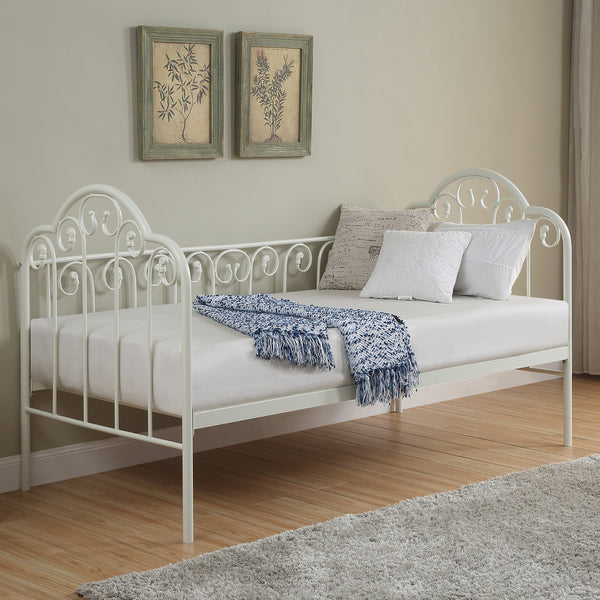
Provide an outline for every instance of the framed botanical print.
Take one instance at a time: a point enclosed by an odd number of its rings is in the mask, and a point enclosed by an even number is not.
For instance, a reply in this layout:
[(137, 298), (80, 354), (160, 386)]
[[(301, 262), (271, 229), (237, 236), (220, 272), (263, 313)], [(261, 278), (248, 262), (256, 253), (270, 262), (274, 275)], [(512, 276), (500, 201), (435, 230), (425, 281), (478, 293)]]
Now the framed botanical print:
[(139, 26), (138, 31), (138, 134), (141, 159), (187, 159), (219, 157), (223, 155), (223, 31), (209, 30)]
[(239, 32), (237, 39), (236, 135), (236, 151), (239, 157), (263, 157), (308, 156), (311, 149), (313, 37), (309, 35)]

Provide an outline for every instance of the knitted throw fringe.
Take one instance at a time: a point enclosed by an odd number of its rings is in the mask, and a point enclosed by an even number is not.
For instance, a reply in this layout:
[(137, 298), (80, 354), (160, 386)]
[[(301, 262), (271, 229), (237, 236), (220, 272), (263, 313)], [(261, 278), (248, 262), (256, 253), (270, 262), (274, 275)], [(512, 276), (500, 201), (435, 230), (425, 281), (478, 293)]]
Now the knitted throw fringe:
[(192, 304), (196, 311), (236, 330), (253, 337), (257, 356), (264, 359), (277, 358), (296, 365), (331, 369), (335, 367), (327, 332), (328, 327), (337, 327), (343, 338), (351, 374), (357, 386), (357, 403), (363, 407), (377, 402), (390, 403), (391, 399), (408, 397), (418, 384), (419, 372), (405, 323), (393, 315), (382, 312), (324, 307), (297, 303), (286, 299), (278, 299), (266, 294), (240, 295), (198, 295)]

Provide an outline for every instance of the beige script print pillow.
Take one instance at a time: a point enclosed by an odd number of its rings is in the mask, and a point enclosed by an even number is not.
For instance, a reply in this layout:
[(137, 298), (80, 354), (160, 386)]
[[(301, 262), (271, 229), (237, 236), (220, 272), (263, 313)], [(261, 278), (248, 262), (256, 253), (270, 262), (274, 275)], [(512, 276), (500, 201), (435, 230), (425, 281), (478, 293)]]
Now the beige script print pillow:
[(433, 219), (433, 209), (424, 209), (389, 211), (375, 210), (342, 205), (339, 221), (325, 271), (320, 281), (319, 289), (363, 289), (376, 263), (383, 241), (384, 231), (392, 230), (426, 231)]

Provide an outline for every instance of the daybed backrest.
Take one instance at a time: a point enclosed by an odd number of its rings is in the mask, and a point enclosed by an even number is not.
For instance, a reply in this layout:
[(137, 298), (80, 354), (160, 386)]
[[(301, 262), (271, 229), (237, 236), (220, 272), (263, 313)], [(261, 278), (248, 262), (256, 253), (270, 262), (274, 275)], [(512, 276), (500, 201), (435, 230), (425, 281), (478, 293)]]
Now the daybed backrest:
[(211, 294), (220, 293), (234, 293), (247, 294), (255, 292), (273, 293), (312, 287), (316, 286), (328, 252), (333, 242), (333, 235), (319, 237), (263, 242), (226, 246), (212, 246), (184, 248), (190, 271), (193, 289), (199, 293)]
[[(22, 275), (25, 294), (34, 303), (23, 306), (23, 313), (32, 317), (173, 302), (189, 303), (196, 293), (228, 293), (245, 294), (255, 292), (275, 293), (316, 287), (334, 238), (330, 236), (222, 246), (202, 246), (181, 248), (168, 237), (153, 233), (141, 211), (126, 194), (111, 186), (93, 185), (78, 190), (64, 204), (52, 225), (39, 227), (31, 232), (25, 242), (22, 263), (28, 267)], [(571, 272), (571, 248), (569, 232), (563, 220), (553, 211), (544, 207), (530, 206), (522, 192), (509, 180), (500, 174), (485, 169), (472, 169), (457, 172), (440, 183), (427, 201), (408, 208), (433, 206), (438, 219), (464, 223), (492, 223), (527, 218), (538, 219), (537, 231), (543, 247), (554, 248), (562, 243), (564, 299), (570, 300)], [(526, 294), (531, 294), (531, 262), (528, 256), (525, 266)]]
[[(485, 169), (469, 169), (456, 172), (441, 182), (435, 189), (427, 202), (412, 204), (407, 208), (433, 207), (438, 220), (460, 223), (491, 223), (508, 222), (525, 218), (538, 220), (536, 231), (544, 248), (555, 248), (562, 244), (563, 280), (563, 300), (571, 301), (571, 240), (569, 231), (563, 219), (555, 212), (545, 207), (530, 205), (524, 195), (515, 184), (501, 174)], [(531, 260), (529, 255), (525, 264), (526, 294), (531, 295)]]
[(22, 255), (22, 311), (25, 318), (50, 317), (65, 314), (178, 302), (190, 302), (195, 294), (235, 293), (246, 294), (256, 291), (272, 293), (315, 286), (334, 236), (329, 236), (223, 246), (200, 246), (181, 249), (170, 237), (153, 233), (145, 217), (137, 206), (126, 194), (111, 186), (91, 185), (77, 191), (65, 201), (53, 223), (35, 228), (26, 238)]

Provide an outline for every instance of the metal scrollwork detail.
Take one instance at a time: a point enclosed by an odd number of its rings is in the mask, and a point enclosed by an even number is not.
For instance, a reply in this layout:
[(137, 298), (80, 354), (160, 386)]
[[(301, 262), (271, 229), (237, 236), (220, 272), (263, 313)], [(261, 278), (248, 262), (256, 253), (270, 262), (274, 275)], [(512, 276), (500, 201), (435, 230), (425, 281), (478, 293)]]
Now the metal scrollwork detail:
[[(512, 197), (505, 197), (500, 199), (498, 205), (495, 209), (493, 214), (492, 223), (496, 223), (499, 222), (498, 215), (502, 213), (502, 222), (509, 223), (523, 219), (524, 215), (523, 207)], [(501, 211), (502, 207), (503, 211)]]
[(119, 256), (117, 266), (115, 267), (115, 258), (106, 261), (102, 270), (102, 283), (106, 289), (113, 292), (117, 289), (121, 287), (127, 273), (130, 279), (132, 287), (135, 287), (137, 279), (135, 269), (132, 263), (125, 258)]
[[(492, 213), (490, 219), (491, 223), (504, 222), (510, 222), (523, 218), (525, 203), (511, 196), (502, 197), (503, 191), (495, 180), (487, 177), (472, 175), (461, 178), (456, 185), (455, 191), (449, 190), (440, 192), (433, 200), (434, 215), (441, 220), (450, 220), (454, 211), (458, 223), (465, 222), (465, 211), (479, 207)], [(475, 185), (475, 181), (481, 181), (480, 187)]]
[(311, 267), (313, 259), (312, 252), (306, 244), (302, 243), (296, 243), (290, 247), (286, 253), (285, 257), (286, 267), (293, 254), (293, 263), (297, 271), (303, 273), (307, 272)]
[(486, 184), (492, 183), (492, 193), (490, 193), (489, 184), (482, 190), (478, 198), (476, 198), (474, 187), (467, 187), (467, 183), (477, 178), (471, 177), (467, 177), (460, 180), (457, 185), (455, 193), (448, 191), (440, 193), (435, 199), (433, 205), (435, 215), (438, 219), (445, 220), (449, 220), (453, 207), (458, 211), (459, 223), (463, 222), (463, 210), (473, 208), (478, 205), (487, 210), (494, 211), (494, 216), (501, 202), (501, 195), (499, 186), (495, 181), (485, 178)]
[[(243, 283), (250, 277), (252, 268), (252, 262), (248, 254), (242, 250), (233, 248), (225, 250), (218, 255), (214, 261), (215, 277), (218, 282), (225, 285), (232, 283), (234, 281), (238, 283)], [(242, 259), (246, 266), (246, 271), (244, 274), (241, 262), (229, 262), (222, 267), (226, 274), (221, 275), (220, 268), (220, 264), (225, 258), (229, 259), (234, 255), (241, 255)]]
[[(548, 222), (545, 222), (539, 226), (539, 234), (542, 245), (546, 248), (552, 248), (557, 247), (561, 240), (561, 233), (559, 229), (553, 223), (549, 225)], [(548, 235), (551, 230), (553, 239), (548, 240)]]
[(204, 251), (198, 251), (192, 253), (187, 256), (187, 262), (190, 273), (191, 283), (201, 283), (203, 279), (208, 276), (210, 279), (211, 283), (214, 283), (214, 277), (215, 269), (213, 261), (210, 255)]
[(42, 269), (55, 261), (56, 253), (53, 242), (46, 236), (38, 236), (31, 241), (29, 253), (29, 265), (31, 269), (38, 271)]
[[(69, 296), (74, 296), (79, 292), (80, 284), (80, 272), (83, 267), (81, 261), (73, 261), (64, 265), (60, 270), (58, 280), (59, 289), (62, 294)], [(88, 276), (91, 275), (91, 270), (87, 268)]]
[(446, 199), (441, 200), (442, 197), (447, 196), (456, 202), (456, 198), (448, 194), (442, 194), (436, 198), (433, 206), (434, 210), (435, 217), (441, 220), (448, 220), (450, 216), (452, 207), (452, 202)]
[(138, 223), (132, 220), (125, 220), (114, 234), (116, 237), (116, 249), (118, 250), (121, 246), (122, 243), (129, 256), (133, 258), (141, 256), (144, 252), (146, 248), (145, 237)]
[(57, 243), (61, 251), (67, 253), (72, 252), (79, 240), (82, 246), (82, 252), (85, 252), (85, 241), (84, 236), (86, 235), (85, 230), (81, 223), (78, 220), (71, 216), (66, 216), (59, 224), (56, 234)]
[(460, 208), (471, 208), (478, 204), (485, 209), (490, 210), (494, 210), (498, 205), (500, 201), (500, 190), (498, 185), (494, 180), (485, 179), (485, 181), (492, 184), (493, 187), (491, 195), (489, 188), (485, 187), (481, 192), (478, 202), (476, 198), (474, 190), (472, 187), (467, 188), (468, 199), (463, 198), (465, 194), (464, 187), (466, 183), (474, 179), (469, 177), (461, 180), (457, 186), (456, 195), (456, 200)]
[(276, 251), (270, 246), (262, 246), (254, 252), (251, 258), (251, 263), (253, 272), (258, 259), (260, 256), (260, 270), (263, 275), (267, 277), (273, 277), (277, 272), (279, 268), (280, 260)]
[(178, 280), (177, 271), (173, 257), (167, 249), (163, 248), (158, 248), (152, 252), (146, 264), (145, 272), (147, 285), (154, 287), (160, 286), (171, 287), (175, 285)]
[[(123, 214), (120, 205), (115, 199), (108, 195), (100, 193), (95, 193), (87, 196), (82, 199), (79, 207), (79, 213), (78, 217), (82, 232), (87, 236), (95, 234), (98, 229), (98, 222), (95, 210), (87, 207), (92, 201), (101, 199), (110, 201), (111, 206), (111, 210), (105, 209), (102, 214), (101, 221), (101, 227), (102, 233), (108, 237), (113, 237), (117, 235), (123, 223)], [(112, 229), (108, 226), (112, 217), (116, 223)], [(85, 220), (89, 221), (89, 228), (87, 225)]]

